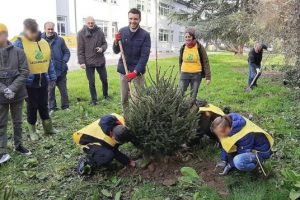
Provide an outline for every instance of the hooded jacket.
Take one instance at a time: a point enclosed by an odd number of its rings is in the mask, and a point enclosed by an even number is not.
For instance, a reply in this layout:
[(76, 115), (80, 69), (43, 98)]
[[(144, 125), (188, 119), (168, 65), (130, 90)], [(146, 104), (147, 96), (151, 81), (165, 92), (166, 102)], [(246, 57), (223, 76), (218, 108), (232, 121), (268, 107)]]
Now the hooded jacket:
[[(0, 103), (11, 103), (19, 101), (24, 99), (27, 97), (26, 82), (27, 78), (29, 74), (29, 71), (25, 55), (22, 49), (16, 48), (9, 42), (7, 47), (0, 49)], [(12, 100), (7, 99), (4, 95), (4, 89), (8, 88), (17, 94), (15, 96)]]
[(57, 33), (54, 33), (53, 39), (51, 39), (47, 38), (46, 33), (43, 33), (41, 37), (45, 39), (49, 44), (51, 49), (51, 62), (55, 69), (56, 75), (57, 77), (64, 76), (67, 74), (68, 69), (67, 62), (69, 61), (70, 57), (70, 51), (66, 45), (64, 39), (57, 35)]
[[(90, 30), (87, 26), (84, 26), (79, 32), (77, 37), (78, 49), (77, 53), (78, 55), (78, 60), (79, 64), (84, 64), (88, 67), (91, 66), (100, 66), (104, 64), (105, 64), (105, 60), (104, 53), (105, 52), (107, 48), (107, 44), (104, 33), (99, 27), (95, 26), (94, 29)], [(98, 47), (102, 48), (103, 51), (99, 54), (96, 49)]]
[[(258, 156), (262, 159), (268, 159), (271, 155), (272, 153), (270, 149), (270, 145), (268, 140), (265, 136), (264, 134), (250, 133), (245, 136), (236, 142), (235, 145), (237, 146), (237, 150), (236, 154), (240, 154), (244, 153), (251, 152), (254, 150), (258, 151)], [(237, 134), (246, 124), (246, 120), (240, 115), (236, 113), (232, 113), (228, 115), (232, 121), (232, 129), (229, 136), (231, 136)], [(225, 161), (229, 161), (228, 158), (228, 153), (227, 153), (223, 150), (222, 149), (221, 156), (221, 160)]]

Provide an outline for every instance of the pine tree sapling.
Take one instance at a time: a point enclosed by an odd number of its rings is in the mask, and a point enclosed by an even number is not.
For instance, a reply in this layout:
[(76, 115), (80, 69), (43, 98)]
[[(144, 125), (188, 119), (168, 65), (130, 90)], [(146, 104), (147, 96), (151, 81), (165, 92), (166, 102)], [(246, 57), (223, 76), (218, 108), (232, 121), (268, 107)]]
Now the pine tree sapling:
[(181, 94), (176, 83), (176, 79), (172, 77), (172, 73), (169, 75), (165, 72), (154, 81), (150, 75), (150, 84), (137, 91), (136, 101), (130, 103), (129, 109), (126, 115), (126, 124), (135, 134), (136, 138), (135, 145), (144, 152), (145, 156), (154, 156), (158, 157), (162, 155), (171, 155), (181, 148), (181, 145), (185, 143), (192, 138), (196, 136), (198, 121), (200, 115), (198, 111), (190, 109), (190, 100), (181, 95)]

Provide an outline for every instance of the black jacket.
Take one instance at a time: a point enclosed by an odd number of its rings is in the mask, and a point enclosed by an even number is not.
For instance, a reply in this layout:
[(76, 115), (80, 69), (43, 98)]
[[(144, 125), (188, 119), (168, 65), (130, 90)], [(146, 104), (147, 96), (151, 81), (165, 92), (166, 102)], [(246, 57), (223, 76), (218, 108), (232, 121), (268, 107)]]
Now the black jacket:
[[(0, 49), (0, 103), (11, 103), (19, 101), (24, 99), (27, 97), (26, 82), (29, 75), (29, 71), (27, 62), (26, 57), (22, 49), (16, 48), (9, 42), (8, 47)], [(4, 89), (8, 88), (17, 94), (13, 99), (9, 100), (4, 96)]]
[(248, 57), (248, 62), (252, 67), (259, 68), (261, 66), (262, 56), (263, 55), (263, 51), (262, 51), (258, 53), (256, 53), (254, 48), (249, 52)]

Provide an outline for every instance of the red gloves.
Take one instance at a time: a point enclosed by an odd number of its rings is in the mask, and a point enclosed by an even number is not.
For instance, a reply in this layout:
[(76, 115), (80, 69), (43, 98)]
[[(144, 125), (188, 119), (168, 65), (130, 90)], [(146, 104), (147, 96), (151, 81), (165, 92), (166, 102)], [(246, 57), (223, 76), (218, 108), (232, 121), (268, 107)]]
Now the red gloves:
[(115, 35), (115, 43), (117, 44), (121, 39), (121, 35), (122, 34), (118, 33), (116, 34)]
[(126, 75), (125, 76), (127, 81), (129, 82), (133, 79), (137, 77), (137, 73), (134, 71), (135, 72), (131, 72)]

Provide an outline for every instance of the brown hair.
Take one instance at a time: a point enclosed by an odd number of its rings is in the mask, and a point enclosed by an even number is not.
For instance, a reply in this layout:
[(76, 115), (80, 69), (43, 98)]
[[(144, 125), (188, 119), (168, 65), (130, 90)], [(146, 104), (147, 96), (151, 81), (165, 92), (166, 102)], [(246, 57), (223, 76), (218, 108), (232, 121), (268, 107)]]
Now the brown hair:
[(210, 128), (212, 132), (214, 132), (213, 130), (218, 127), (224, 128), (229, 127), (233, 126), (232, 125), (232, 121), (231, 118), (227, 115), (225, 115), (223, 116), (218, 117), (212, 122), (211, 127), (212, 128)]
[(36, 20), (29, 18), (27, 19), (25, 19), (23, 23), (24, 27), (24, 29), (26, 29), (34, 33), (38, 32), (38, 25), (36, 21)]
[(130, 13), (134, 14), (138, 14), (140, 19), (141, 19), (141, 11), (139, 9), (135, 8), (131, 8), (128, 13), (129, 14)]

